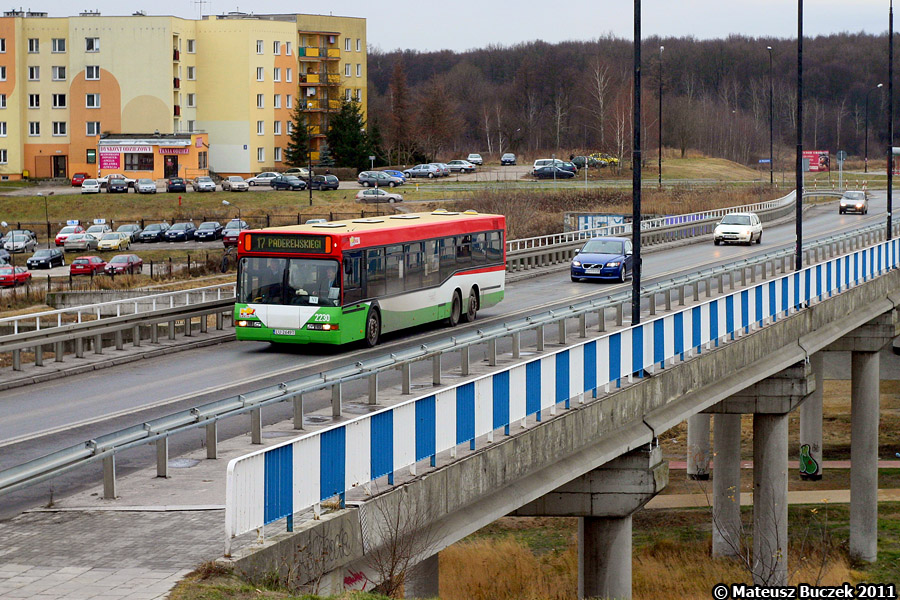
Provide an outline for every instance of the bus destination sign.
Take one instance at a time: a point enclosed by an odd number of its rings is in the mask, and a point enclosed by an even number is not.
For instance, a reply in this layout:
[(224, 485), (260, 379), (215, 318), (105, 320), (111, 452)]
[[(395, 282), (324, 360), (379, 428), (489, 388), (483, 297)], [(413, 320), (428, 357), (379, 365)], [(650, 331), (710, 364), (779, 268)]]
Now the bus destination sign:
[(301, 235), (291, 234), (255, 234), (250, 234), (251, 242), (249, 250), (253, 252), (298, 253), (306, 253), (323, 254), (329, 252), (331, 244), (327, 243), (328, 236)]

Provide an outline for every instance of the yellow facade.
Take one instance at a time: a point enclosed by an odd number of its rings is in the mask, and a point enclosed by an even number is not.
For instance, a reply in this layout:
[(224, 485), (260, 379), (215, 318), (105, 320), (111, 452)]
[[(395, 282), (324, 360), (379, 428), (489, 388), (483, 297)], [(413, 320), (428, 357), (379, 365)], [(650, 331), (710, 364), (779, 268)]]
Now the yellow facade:
[[(366, 44), (364, 19), (313, 15), (250, 15), (236, 13), (193, 20), (164, 16), (105, 16), (87, 12), (76, 17), (50, 18), (45, 14), (14, 11), (0, 16), (0, 76), (0, 129), (0, 180), (22, 177), (67, 177), (78, 171), (98, 175), (97, 136), (168, 134), (198, 132), (208, 135), (209, 169), (224, 174), (249, 174), (282, 167), (292, 107), (301, 100), (314, 132), (314, 151), (323, 143), (329, 116), (348, 93), (366, 108)], [(318, 58), (307, 56), (314, 51), (323, 54)]]

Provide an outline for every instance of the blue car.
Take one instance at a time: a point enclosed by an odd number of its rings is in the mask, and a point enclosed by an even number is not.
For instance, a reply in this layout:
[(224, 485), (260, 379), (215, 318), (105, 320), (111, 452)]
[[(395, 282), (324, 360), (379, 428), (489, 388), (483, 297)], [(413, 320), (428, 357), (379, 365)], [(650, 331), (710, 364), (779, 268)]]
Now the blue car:
[(622, 282), (632, 273), (633, 259), (632, 242), (628, 239), (613, 237), (598, 237), (590, 240), (578, 251), (571, 263), (571, 281), (579, 281), (583, 279), (610, 279)]
[(395, 177), (401, 178), (404, 182), (405, 183), (407, 178), (405, 174), (401, 171), (395, 170), (384, 170), (384, 172)]

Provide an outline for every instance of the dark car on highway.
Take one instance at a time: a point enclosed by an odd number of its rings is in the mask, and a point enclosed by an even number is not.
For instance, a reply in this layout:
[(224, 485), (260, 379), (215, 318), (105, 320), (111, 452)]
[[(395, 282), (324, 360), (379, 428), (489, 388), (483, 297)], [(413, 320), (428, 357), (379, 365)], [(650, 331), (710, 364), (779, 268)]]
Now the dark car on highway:
[(165, 232), (167, 231), (169, 227), (168, 223), (156, 223), (148, 225), (141, 232), (139, 236), (139, 241), (144, 242), (155, 242), (163, 240)]
[(186, 192), (187, 190), (186, 182), (183, 178), (177, 177), (173, 177), (166, 180), (166, 192)]
[(196, 227), (193, 223), (187, 222), (173, 224), (165, 233), (164, 238), (165, 240), (170, 242), (177, 241), (184, 241), (193, 240)]
[(123, 179), (117, 179), (110, 179), (107, 185), (107, 193), (128, 193), (128, 183)]
[(225, 227), (218, 222), (203, 222), (194, 233), (194, 238), (199, 241), (213, 241), (221, 238), (224, 228)]
[(339, 187), (339, 179), (334, 175), (315, 175), (312, 179), (310, 185), (313, 190), (337, 190)]
[(565, 169), (559, 165), (546, 165), (534, 169), (533, 174), (536, 179), (553, 179), (554, 177), (558, 179), (565, 179), (572, 178), (576, 175), (574, 172)]
[(282, 190), (301, 191), (306, 189), (306, 182), (295, 176), (289, 176), (279, 175), (271, 180), (270, 185), (275, 190)]
[(49, 269), (56, 265), (61, 266), (66, 265), (63, 251), (55, 247), (50, 249), (41, 249), (36, 251), (33, 256), (26, 261), (26, 265), (30, 269), (44, 268)]

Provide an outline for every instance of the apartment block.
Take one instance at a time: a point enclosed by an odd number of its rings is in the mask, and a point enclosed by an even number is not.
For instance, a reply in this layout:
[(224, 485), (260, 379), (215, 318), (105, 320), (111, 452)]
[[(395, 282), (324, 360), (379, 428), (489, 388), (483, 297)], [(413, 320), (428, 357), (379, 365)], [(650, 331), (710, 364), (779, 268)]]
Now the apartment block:
[[(366, 111), (366, 24), (363, 18), (316, 15), (227, 13), (195, 20), (166, 16), (105, 16), (93, 11), (70, 17), (49, 17), (47, 13), (11, 11), (0, 17), (0, 179), (67, 177), (76, 172), (103, 175), (97, 152), (102, 138), (201, 133), (208, 148), (208, 168), (219, 173), (246, 175), (268, 169), (281, 169), (292, 125), (291, 114), (298, 104), (306, 115), (312, 139), (311, 161), (318, 161), (331, 114), (337, 111), (342, 98), (358, 100)], [(151, 177), (159, 168), (144, 161), (127, 175)]]

